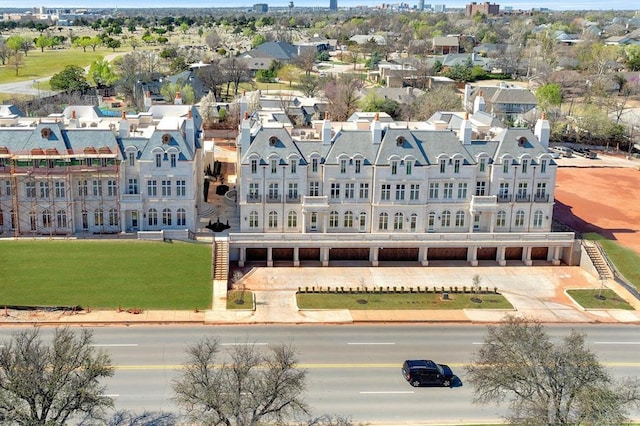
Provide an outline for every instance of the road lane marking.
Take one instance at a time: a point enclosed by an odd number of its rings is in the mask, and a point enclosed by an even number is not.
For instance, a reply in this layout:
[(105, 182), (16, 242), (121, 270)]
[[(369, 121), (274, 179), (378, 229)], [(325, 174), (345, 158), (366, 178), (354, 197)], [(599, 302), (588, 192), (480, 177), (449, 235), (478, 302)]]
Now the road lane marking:
[(604, 341), (606, 342), (592, 342), (595, 344), (617, 345), (640, 345), (640, 342), (626, 342), (620, 341), (618, 342), (614, 341), (608, 342)]
[[(400, 369), (402, 365), (395, 363), (391, 364), (387, 363), (382, 363), (376, 364), (372, 363), (368, 364), (330, 364), (318, 363), (312, 364), (306, 363), (296, 364), (296, 368), (311, 369), (362, 369), (366, 368), (377, 369)], [(182, 364), (168, 364), (166, 365), (113, 365), (116, 370), (180, 370), (186, 367)], [(640, 367), (640, 362), (601, 362), (602, 365), (608, 367), (629, 367), (636, 368)], [(446, 365), (455, 368), (462, 368), (473, 364), (470, 363), (450, 363)], [(223, 364), (212, 364), (211, 368), (221, 368)]]
[(119, 397), (121, 396), (118, 394), (104, 394), (100, 396), (112, 398)]
[(416, 392), (412, 391), (361, 391), (360, 394), (413, 394)]
[(92, 344), (88, 346), (95, 347), (136, 347), (140, 345), (136, 344)]
[(269, 344), (267, 343), (262, 342), (259, 342), (255, 343), (222, 343), (219, 345), (224, 346), (265, 346)]
[(347, 345), (395, 345), (395, 342), (348, 342)]

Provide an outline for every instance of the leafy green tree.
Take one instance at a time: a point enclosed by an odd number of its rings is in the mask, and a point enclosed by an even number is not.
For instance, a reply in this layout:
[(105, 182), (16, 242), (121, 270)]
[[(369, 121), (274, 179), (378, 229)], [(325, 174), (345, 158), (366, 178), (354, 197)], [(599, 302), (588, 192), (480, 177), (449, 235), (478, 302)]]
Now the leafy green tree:
[(68, 65), (60, 72), (52, 76), (50, 80), (50, 85), (53, 90), (57, 90), (71, 92), (84, 92), (90, 87), (84, 75), (84, 71), (81, 67), (73, 65)]
[(193, 104), (195, 100), (195, 94), (192, 86), (188, 84), (184, 84), (181, 80), (175, 83), (167, 82), (163, 84), (160, 91), (166, 102), (171, 103), (175, 100), (177, 92), (181, 94), (180, 95), (184, 104)]
[(16, 52), (23, 50), (24, 52), (24, 46), (30, 44), (30, 41), (24, 37), (17, 35), (12, 35), (6, 40), (5, 44), (11, 49)]
[(52, 47), (54, 42), (52, 37), (42, 34), (40, 36), (36, 38), (35, 43), (36, 47), (40, 48), (42, 53), (43, 51), (44, 53), (44, 49), (48, 47)]
[(176, 403), (186, 409), (189, 419), (199, 424), (248, 426), (262, 424), (287, 424), (298, 416), (309, 414), (309, 409), (303, 398), (303, 393), (306, 387), (306, 371), (298, 367), (297, 355), (293, 347), (286, 345), (273, 346), (264, 354), (254, 345), (238, 345), (228, 351), (228, 362), (220, 354), (220, 342), (215, 339), (207, 338), (187, 349), (188, 356), (183, 368), (173, 383)]
[(186, 22), (182, 22), (179, 27), (179, 30), (184, 34), (182, 35), (186, 34), (190, 27)]
[(624, 51), (626, 58), (626, 64), (627, 68), (631, 71), (640, 71), (640, 45), (636, 44), (630, 44), (625, 47)]
[(254, 48), (255, 48), (266, 42), (266, 38), (261, 34), (256, 34), (253, 38), (251, 42), (251, 47)]
[(90, 66), (88, 74), (90, 79), (95, 85), (99, 87), (110, 86), (115, 83), (118, 78), (111, 66), (109, 62), (105, 60), (99, 61), (94, 61)]
[(398, 120), (402, 114), (402, 110), (400, 105), (397, 101), (377, 96), (374, 89), (368, 91), (365, 97), (360, 100), (359, 103), (361, 110), (367, 112), (384, 112), (390, 115), (394, 120)]
[(544, 111), (548, 111), (551, 106), (559, 106), (562, 102), (562, 90), (560, 85), (556, 83), (550, 83), (543, 85), (536, 89), (535, 95), (537, 99), (539, 108)]
[(109, 356), (105, 352), (96, 350), (93, 344), (92, 332), (86, 329), (76, 334), (68, 328), (56, 328), (49, 347), (41, 340), (39, 328), (32, 328), (14, 333), (12, 339), (0, 345), (0, 418), (3, 424), (60, 426), (85, 418), (106, 423), (106, 409), (113, 407), (113, 400), (105, 395), (106, 387), (100, 384), (101, 379), (112, 376), (114, 372)]
[(509, 316), (501, 325), (488, 327), (487, 336), (467, 368), (467, 379), (474, 390), (474, 402), (482, 404), (507, 402), (511, 410), (507, 420), (513, 424), (544, 425), (572, 425), (587, 424), (600, 425), (621, 424), (627, 422), (627, 408), (640, 405), (640, 383), (637, 378), (629, 378), (617, 383), (598, 360), (596, 355), (586, 346), (584, 334), (573, 331), (559, 341), (552, 340), (541, 324)]

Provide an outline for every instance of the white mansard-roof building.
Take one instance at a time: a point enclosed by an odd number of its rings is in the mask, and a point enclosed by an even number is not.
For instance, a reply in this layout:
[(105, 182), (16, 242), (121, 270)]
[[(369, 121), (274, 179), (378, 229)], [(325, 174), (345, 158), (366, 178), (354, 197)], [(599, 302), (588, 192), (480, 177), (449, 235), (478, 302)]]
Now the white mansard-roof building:
[[(245, 116), (238, 139), (239, 176), (237, 185), (241, 232), (229, 235), (231, 248), (236, 250), (240, 265), (248, 261), (292, 261), (295, 266), (302, 261), (316, 261), (326, 266), (330, 260), (367, 260), (376, 266), (380, 260), (415, 260), (426, 266), (430, 260), (461, 259), (475, 265), (480, 260), (494, 260), (503, 266), (509, 260), (520, 260), (528, 264), (538, 259), (557, 264), (561, 259), (570, 262), (574, 238), (571, 233), (551, 233), (554, 193), (557, 166), (548, 150), (549, 124), (544, 118), (537, 123), (534, 131), (524, 128), (506, 128), (494, 133), (485, 117), (471, 117), (458, 113), (457, 119), (432, 123), (364, 121), (333, 123), (328, 119), (313, 122), (313, 128), (299, 129), (276, 123), (263, 124)], [(459, 127), (450, 129), (451, 123), (459, 123)]]

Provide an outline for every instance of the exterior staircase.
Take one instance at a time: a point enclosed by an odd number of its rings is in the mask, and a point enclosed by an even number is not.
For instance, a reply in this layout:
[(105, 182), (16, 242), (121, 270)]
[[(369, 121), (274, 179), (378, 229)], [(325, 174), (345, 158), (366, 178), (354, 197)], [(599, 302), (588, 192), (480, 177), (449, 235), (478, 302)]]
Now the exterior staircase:
[(613, 279), (614, 277), (612, 272), (608, 264), (598, 246), (591, 244), (585, 244), (585, 248), (586, 252), (594, 266), (598, 274), (601, 279)]
[(214, 238), (214, 247), (213, 272), (213, 276), (214, 280), (221, 280), (228, 281), (229, 263), (229, 244), (227, 238)]

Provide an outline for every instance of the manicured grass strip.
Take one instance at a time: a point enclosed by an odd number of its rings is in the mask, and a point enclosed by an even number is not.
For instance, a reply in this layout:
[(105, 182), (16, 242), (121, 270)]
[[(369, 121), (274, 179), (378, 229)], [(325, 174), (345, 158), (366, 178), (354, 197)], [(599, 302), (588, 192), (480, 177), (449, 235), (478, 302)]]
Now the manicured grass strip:
[(434, 293), (360, 294), (297, 293), (297, 304), (300, 309), (338, 309), (361, 310), (434, 310), (459, 309), (513, 309), (512, 305), (500, 294), (483, 294), (479, 296), (481, 303), (473, 303), (474, 294), (465, 293), (449, 294), (449, 300), (442, 300), (440, 294)]
[(202, 243), (125, 241), (58, 241), (9, 240), (0, 242), (0, 307), (7, 305), (69, 306), (76, 305), (93, 309), (126, 309), (131, 308), (185, 310), (210, 308), (212, 298), (211, 269), (211, 245)]
[(588, 233), (583, 235), (585, 239), (598, 241), (601, 245), (609, 258), (618, 270), (624, 277), (628, 281), (640, 292), (640, 255), (633, 250), (622, 246), (614, 241), (606, 239), (598, 234), (594, 233)]
[[(581, 306), (586, 309), (614, 309), (633, 310), (635, 309), (613, 291), (609, 289), (598, 290), (596, 289), (581, 289), (579, 290), (568, 290), (567, 293)], [(603, 299), (598, 298), (599, 294)]]
[(253, 291), (248, 291), (232, 290), (227, 293), (227, 303), (226, 305), (227, 309), (253, 309), (254, 300), (253, 299)]

